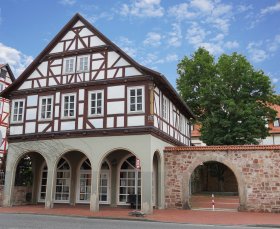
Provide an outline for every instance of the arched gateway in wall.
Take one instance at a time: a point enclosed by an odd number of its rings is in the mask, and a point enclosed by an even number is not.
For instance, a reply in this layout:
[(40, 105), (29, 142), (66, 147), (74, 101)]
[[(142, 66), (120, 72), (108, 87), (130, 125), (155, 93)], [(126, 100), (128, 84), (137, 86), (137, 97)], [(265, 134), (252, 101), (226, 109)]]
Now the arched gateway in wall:
[(241, 171), (237, 168), (238, 167), (226, 159), (226, 157), (217, 157), (209, 155), (204, 155), (202, 156), (197, 156), (193, 162), (191, 163), (186, 172), (184, 172), (183, 177), (182, 186), (183, 184), (183, 202), (185, 207), (189, 207), (191, 206), (190, 201), (191, 194), (191, 190), (190, 183), (191, 185), (192, 176), (194, 172), (197, 168), (205, 163), (210, 162), (216, 162), (220, 163), (224, 165), (230, 169), (234, 175), (236, 179), (238, 188), (238, 192), (240, 204), (239, 208), (242, 208), (243, 205), (244, 207), (246, 202), (245, 189), (245, 183), (242, 176)]

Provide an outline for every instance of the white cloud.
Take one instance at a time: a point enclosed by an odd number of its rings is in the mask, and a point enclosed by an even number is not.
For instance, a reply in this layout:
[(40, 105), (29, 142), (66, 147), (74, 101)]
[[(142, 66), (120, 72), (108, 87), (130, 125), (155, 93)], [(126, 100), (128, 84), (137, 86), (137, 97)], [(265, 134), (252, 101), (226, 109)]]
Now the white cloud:
[(272, 82), (274, 83), (278, 83), (279, 82), (279, 78), (272, 78)]
[(190, 4), (191, 6), (200, 10), (200, 11), (209, 13), (214, 9), (214, 5), (213, 5), (212, 1), (206, 0), (192, 0)]
[(244, 13), (245, 12), (253, 9), (253, 6), (251, 5), (239, 5), (238, 4), (237, 9), (239, 13)]
[(223, 32), (224, 33), (228, 33), (229, 28), (233, 17), (233, 8), (231, 4), (223, 4), (218, 0), (193, 0), (188, 3), (184, 3), (178, 4), (170, 7), (168, 11), (169, 15), (175, 18), (180, 22), (186, 20), (193, 23), (194, 21), (198, 23), (203, 23), (201, 24), (207, 25)]
[(175, 23), (173, 24), (172, 25), (172, 31), (168, 33), (168, 45), (175, 47), (177, 47), (181, 46), (182, 34), (180, 24)]
[(75, 4), (76, 2), (76, 0), (60, 0), (59, 3), (65, 5), (70, 5), (70, 6)]
[(209, 51), (210, 53), (214, 55), (218, 55), (224, 52), (223, 48), (222, 48), (221, 44), (217, 43), (203, 42), (199, 44), (198, 43), (198, 47), (202, 47)]
[(175, 5), (171, 7), (168, 11), (169, 15), (174, 17), (179, 21), (181, 21), (185, 19), (189, 19), (193, 18), (197, 16), (197, 13), (195, 12), (190, 12), (189, 9), (189, 4), (185, 3), (180, 3), (182, 4)]
[(176, 61), (179, 59), (177, 54), (170, 54), (168, 55), (167, 55), (165, 59), (166, 59), (167, 62), (171, 62)]
[(186, 37), (189, 43), (192, 44), (196, 46), (199, 44), (203, 42), (207, 34), (205, 30), (196, 23), (193, 23), (189, 29), (187, 31), (187, 35)]
[(279, 11), (280, 11), (280, 2), (279, 0), (276, 4), (265, 8), (261, 10), (261, 15), (263, 15), (276, 12)]
[(228, 49), (235, 49), (239, 47), (239, 43), (236, 41), (227, 41), (226, 43), (225, 41), (224, 47)]
[(280, 45), (280, 34), (279, 34), (275, 36), (272, 42), (268, 42), (268, 51), (273, 52), (275, 52), (279, 49)]
[(32, 56), (28, 56), (22, 53), (16, 49), (5, 45), (2, 43), (0, 43), (0, 63), (5, 63), (9, 64), (12, 69), (15, 76), (16, 76), (20, 75), (27, 66), (33, 61), (33, 57)]
[(266, 50), (265, 50), (261, 48), (262, 42), (251, 42), (247, 45), (247, 49), (251, 59), (253, 60), (251, 61), (258, 63), (263, 61), (267, 59), (269, 56)]
[(134, 1), (130, 4), (124, 4), (122, 5), (119, 13), (124, 16), (133, 15), (131, 16), (142, 17), (160, 17), (164, 15), (164, 9), (160, 4), (161, 0), (137, 0), (135, 1)]
[(147, 54), (143, 57), (142, 57), (140, 61), (142, 65), (148, 65), (152, 63), (153, 63), (153, 64), (157, 61), (158, 57), (156, 54), (152, 53), (149, 53)]
[(114, 18), (114, 14), (110, 12), (102, 12), (100, 13), (93, 14), (95, 13), (91, 14), (93, 15), (85, 14), (83, 12), (83, 16), (86, 18), (87, 18), (88, 21), (92, 23), (96, 23), (96, 21), (100, 20), (100, 19), (109, 21), (113, 19)]
[(151, 46), (155, 46), (153, 47), (159, 46), (161, 45), (161, 41), (162, 37), (161, 34), (154, 32), (150, 32), (146, 35), (146, 39), (143, 41), (144, 45)]

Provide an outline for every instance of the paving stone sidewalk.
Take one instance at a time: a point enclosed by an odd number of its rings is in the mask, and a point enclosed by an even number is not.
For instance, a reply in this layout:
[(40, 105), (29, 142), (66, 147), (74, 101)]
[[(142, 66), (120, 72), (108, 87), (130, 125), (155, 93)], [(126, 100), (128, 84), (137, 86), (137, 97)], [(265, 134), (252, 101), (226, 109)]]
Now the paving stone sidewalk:
[(58, 215), (82, 217), (110, 218), (114, 218), (130, 220), (150, 220), (164, 222), (187, 223), (197, 224), (238, 225), (263, 225), (280, 226), (280, 214), (270, 213), (257, 213), (245, 212), (223, 211), (219, 211), (203, 210), (186, 210), (176, 209), (154, 210), (154, 214), (141, 217), (130, 216), (131, 209), (121, 208), (102, 207), (99, 212), (95, 213), (89, 211), (88, 205), (79, 205), (75, 206), (63, 205), (57, 205), (52, 209), (45, 209), (43, 205), (29, 205), (25, 206), (17, 206), (5, 208), (0, 206), (0, 213), (16, 213), (27, 214)]

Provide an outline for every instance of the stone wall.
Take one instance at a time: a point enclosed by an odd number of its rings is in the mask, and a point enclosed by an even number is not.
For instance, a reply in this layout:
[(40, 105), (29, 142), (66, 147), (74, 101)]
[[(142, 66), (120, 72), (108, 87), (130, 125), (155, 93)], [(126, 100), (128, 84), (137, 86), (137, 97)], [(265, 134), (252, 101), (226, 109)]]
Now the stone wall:
[[(30, 187), (19, 186), (15, 186), (13, 196), (14, 194), (14, 200), (13, 205), (22, 205), (30, 203), (26, 200), (26, 194), (31, 192), (32, 190), (32, 188)], [(0, 185), (0, 206), (2, 206), (3, 202), (4, 190), (4, 186)]]
[(239, 210), (262, 212), (280, 212), (280, 145), (276, 146), (237, 146), (215, 147), (180, 147), (166, 148), (165, 151), (165, 202), (167, 208), (185, 208), (189, 207), (189, 185), (190, 177), (195, 168), (204, 162), (211, 161), (216, 161), (224, 164), (232, 170), (236, 177), (238, 183), (238, 187), (240, 202)]
[(27, 195), (26, 197), (27, 193), (32, 193), (32, 187), (19, 186), (15, 186), (14, 189), (14, 191), (13, 196), (14, 194), (13, 201), (13, 205), (22, 205), (30, 203), (31, 199), (27, 200)]

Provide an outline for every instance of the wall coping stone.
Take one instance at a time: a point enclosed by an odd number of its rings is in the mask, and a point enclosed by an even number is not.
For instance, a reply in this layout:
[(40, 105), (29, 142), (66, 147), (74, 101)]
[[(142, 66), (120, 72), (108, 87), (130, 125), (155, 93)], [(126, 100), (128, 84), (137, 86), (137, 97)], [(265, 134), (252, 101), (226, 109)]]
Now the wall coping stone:
[(221, 146), (185, 146), (169, 147), (165, 147), (164, 152), (181, 151), (246, 151), (250, 150), (255, 151), (263, 150), (267, 151), (274, 150), (280, 150), (280, 145), (225, 145)]

